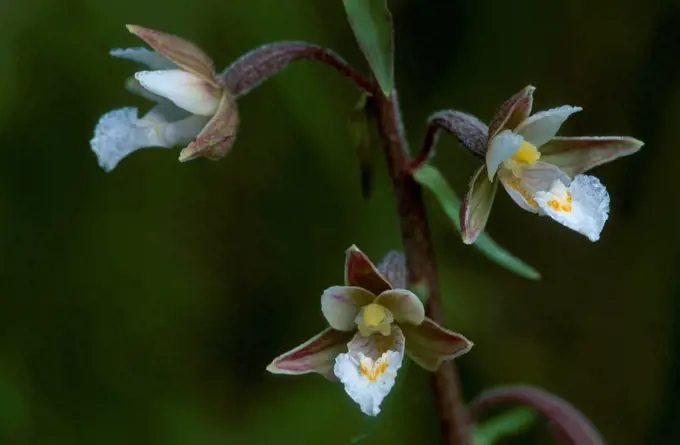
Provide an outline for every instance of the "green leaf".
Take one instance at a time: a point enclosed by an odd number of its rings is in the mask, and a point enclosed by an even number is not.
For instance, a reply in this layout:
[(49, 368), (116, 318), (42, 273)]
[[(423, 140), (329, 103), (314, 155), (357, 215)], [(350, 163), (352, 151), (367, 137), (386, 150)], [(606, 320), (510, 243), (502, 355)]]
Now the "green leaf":
[(362, 94), (359, 100), (350, 114), (349, 119), (349, 125), (350, 135), (356, 150), (359, 162), (361, 187), (363, 198), (369, 198), (372, 191), (374, 175), (376, 164), (374, 149), (379, 143), (377, 132), (377, 124), (374, 101), (368, 94)]
[(519, 434), (527, 430), (536, 419), (536, 415), (534, 411), (528, 408), (523, 407), (510, 410), (495, 417), (481, 424), (475, 424), (472, 429), (473, 441), (473, 445), (492, 445), (500, 439), (507, 436)]
[(393, 87), (393, 55), (394, 51), (393, 38), (392, 18), (385, 0), (343, 0), (348, 19), (357, 41), (369, 64), (384, 94), (389, 96)]
[[(433, 166), (425, 163), (413, 172), (414, 179), (427, 188), (434, 194), (445, 213), (453, 223), (459, 232), (461, 230), (459, 213), (461, 204), (461, 201), (449, 185), (441, 173)], [(486, 232), (482, 232), (477, 238), (473, 245), (480, 250), (483, 254), (500, 265), (517, 274), (526, 278), (535, 280), (540, 279), (540, 273), (535, 269), (524, 262), (497, 244), (494, 240), (490, 238)]]

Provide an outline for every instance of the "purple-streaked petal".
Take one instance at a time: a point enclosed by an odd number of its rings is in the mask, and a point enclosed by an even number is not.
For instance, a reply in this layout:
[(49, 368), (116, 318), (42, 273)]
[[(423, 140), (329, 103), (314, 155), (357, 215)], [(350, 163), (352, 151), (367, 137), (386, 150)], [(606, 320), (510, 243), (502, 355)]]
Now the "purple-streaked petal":
[(529, 117), (518, 126), (515, 131), (523, 136), (525, 140), (540, 149), (542, 146), (556, 135), (562, 125), (571, 114), (581, 111), (582, 107), (564, 106), (537, 113)]
[(514, 95), (504, 103), (501, 106), (496, 112), (489, 126), (488, 139), (490, 141), (500, 132), (506, 129), (514, 130), (518, 125), (528, 117), (531, 111), (533, 102), (533, 94), (535, 87), (529, 85)]
[(397, 323), (407, 323), (415, 325), (419, 325), (423, 322), (425, 315), (425, 310), (423, 305), (417, 295), (410, 291), (405, 289), (393, 289), (382, 293), (375, 299), (375, 303), (387, 308), (391, 313)]
[(407, 279), (406, 258), (403, 252), (392, 250), (385, 255), (377, 267), (378, 271), (389, 281), (394, 288), (406, 288), (407, 284)]
[(336, 380), (332, 371), (336, 357), (341, 353), (347, 350), (347, 342), (351, 337), (353, 333), (345, 332), (341, 332), (328, 328), (306, 342), (274, 359), (271, 364), (267, 367), (267, 371), (277, 374), (299, 375), (316, 372), (331, 380)]
[(572, 177), (585, 172), (595, 167), (612, 161), (621, 157), (633, 154), (640, 150), (644, 143), (631, 137), (607, 136), (603, 137), (555, 137), (541, 147), (542, 160), (557, 166)]
[(501, 170), (499, 173), (499, 179), (504, 188), (513, 201), (521, 208), (527, 211), (538, 214), (542, 213), (537, 203), (530, 192), (525, 188), (523, 186), (520, 178), (514, 176), (512, 172), (508, 170)]
[(401, 326), (406, 338), (406, 351), (418, 365), (430, 371), (436, 371), (443, 360), (452, 360), (457, 357), (466, 353), (472, 348), (473, 343), (462, 335), (444, 328), (435, 323), (432, 319), (425, 317), (425, 319), (419, 326), (405, 325)]
[(405, 346), (405, 335), (403, 329), (396, 325), (392, 325), (390, 335), (386, 336), (379, 333), (375, 333), (369, 336), (364, 336), (357, 332), (346, 345), (349, 354), (356, 354), (360, 353), (375, 360), (387, 351), (395, 351), (403, 354)]
[(480, 233), (484, 230), (492, 207), (497, 188), (498, 180), (489, 181), (484, 164), (474, 175), (470, 182), (468, 191), (462, 204), (460, 210), (460, 218), (462, 239), (465, 244), (472, 244)]
[(540, 161), (532, 165), (522, 168), (521, 183), (523, 187), (525, 187), (532, 196), (539, 191), (548, 191), (555, 181), (559, 180), (567, 186), (571, 180), (568, 175), (555, 165)]
[(355, 286), (362, 287), (376, 295), (392, 288), (391, 283), (380, 273), (376, 267), (370, 260), (355, 244), (346, 250), (345, 273), (345, 284), (348, 286)]
[(489, 181), (492, 181), (496, 172), (501, 164), (506, 160), (513, 156), (519, 149), (523, 141), (523, 137), (520, 135), (509, 130), (504, 130), (491, 140), (490, 141), (488, 150), (486, 154), (486, 161), (487, 173)]
[(521, 169), (521, 177), (514, 176), (512, 172), (506, 169), (502, 169), (498, 174), (504, 187), (513, 200), (522, 208), (533, 213), (544, 214), (535, 199), (536, 192), (548, 192), (555, 181), (559, 181), (568, 186), (571, 180), (566, 174), (554, 165), (539, 161), (539, 162)]
[(406, 351), (418, 365), (430, 371), (436, 371), (443, 360), (451, 360), (469, 351), (472, 347), (473, 343), (462, 335), (446, 329), (440, 326), (430, 319), (426, 317), (421, 325), (416, 326), (408, 325), (401, 325), (402, 329), (406, 338)]
[(519, 403), (531, 407), (548, 421), (548, 425), (564, 445), (604, 445), (604, 441), (594, 425), (578, 410), (571, 404), (557, 396), (539, 388), (529, 386), (519, 385), (494, 388), (484, 392), (471, 401), (469, 408), (472, 419), (476, 421), (490, 408), (496, 408), (500, 405)]
[(368, 291), (360, 287), (352, 286), (334, 286), (325, 290), (321, 297), (321, 308), (324, 316), (332, 328), (341, 331), (352, 331), (356, 330), (356, 326), (355, 319), (361, 308), (370, 303), (375, 299), (375, 295)]

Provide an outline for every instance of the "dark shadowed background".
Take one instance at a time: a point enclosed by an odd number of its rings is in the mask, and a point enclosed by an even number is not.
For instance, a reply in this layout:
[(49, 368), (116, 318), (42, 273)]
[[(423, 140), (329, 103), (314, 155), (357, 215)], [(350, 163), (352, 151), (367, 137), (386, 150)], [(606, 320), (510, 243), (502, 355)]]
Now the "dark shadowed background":
[[(202, 160), (178, 164), (178, 150), (143, 150), (126, 159), (109, 175), (100, 169), (88, 144), (99, 116), (114, 107), (151, 105), (125, 91), (123, 82), (138, 66), (107, 55), (110, 48), (142, 45), (123, 25), (134, 23), (181, 35), (203, 46), (220, 68), (255, 46), (278, 40), (305, 40), (329, 46), (366, 72), (339, 0), (115, 0), (0, 0), (0, 252), (0, 444), (67, 444), (344, 444), (364, 435), (366, 443), (437, 444), (439, 436), (427, 373), (411, 365), (403, 388), (389, 396), (377, 421), (367, 421), (341, 389), (317, 376), (285, 377), (264, 372), (272, 358), (324, 328), (318, 300), (323, 288), (341, 283), (344, 250), (354, 242), (375, 260), (400, 245), (395, 208), (384, 167), (378, 170), (374, 194), (368, 201), (361, 198), (357, 165), (345, 119), (359, 95), (351, 84), (329, 68), (309, 62), (296, 64), (239, 101), (242, 122), (233, 152), (219, 163)], [(680, 247), (677, 174), (680, 157), (680, 8), (676, 0), (464, 1), (390, 0), (396, 24), (396, 75), (411, 146), (418, 146), (428, 114), (443, 108), (459, 108), (488, 121), (497, 105), (529, 83), (536, 86), (535, 110), (567, 104), (584, 106), (563, 128), (561, 135), (631, 135), (647, 142), (641, 153), (593, 171), (608, 186), (612, 199), (611, 217), (598, 243), (523, 211), (500, 192), (488, 229), (495, 239), (543, 273), (538, 283), (513, 276), (465, 245), (434, 201), (428, 198), (449, 327), (467, 335), (477, 346), (459, 361), (467, 400), (491, 385), (518, 383), (539, 385), (571, 401), (589, 417), (612, 445), (669, 444), (680, 442), (680, 326), (676, 320), (680, 312)], [(460, 193), (478, 163), (446, 135), (440, 141), (436, 163)], [(531, 434), (514, 443), (540, 443), (542, 435)]]

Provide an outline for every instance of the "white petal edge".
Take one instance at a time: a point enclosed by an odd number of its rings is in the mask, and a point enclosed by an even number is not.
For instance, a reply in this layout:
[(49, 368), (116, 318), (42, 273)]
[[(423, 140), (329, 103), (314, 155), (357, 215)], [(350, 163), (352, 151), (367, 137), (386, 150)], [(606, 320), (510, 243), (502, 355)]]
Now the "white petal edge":
[(178, 69), (173, 70), (143, 71), (135, 73), (135, 77), (146, 90), (168, 99), (181, 108), (195, 114), (206, 116), (212, 116), (218, 108), (221, 98), (215, 94), (211, 86), (197, 75)]
[(393, 343), (392, 348), (380, 353), (381, 347), (371, 340), (382, 340), (387, 339), (379, 334), (369, 337), (363, 337), (358, 334), (348, 345), (350, 352), (337, 355), (333, 372), (343, 384), (346, 392), (359, 406), (363, 413), (370, 416), (377, 416), (380, 412), (380, 405), (395, 384), (397, 373), (403, 363), (404, 349), (404, 335), (398, 327), (393, 326)]
[(90, 140), (91, 149), (97, 156), (99, 165), (108, 172), (114, 169), (121, 160), (130, 154), (142, 148), (153, 147), (168, 148), (191, 141), (200, 131), (205, 124), (206, 118), (199, 116), (191, 116), (186, 119), (173, 123), (169, 123), (164, 120), (161, 114), (153, 110), (141, 119), (138, 118), (138, 109), (131, 107), (127, 107), (108, 112), (101, 117), (95, 128), (94, 137)]
[(123, 59), (134, 61), (144, 65), (153, 70), (165, 70), (176, 69), (179, 67), (170, 61), (156, 52), (143, 47), (136, 47), (132, 48), (115, 48), (110, 51), (111, 56)]
[(518, 150), (523, 140), (522, 136), (509, 130), (504, 130), (497, 135), (490, 141), (488, 150), (486, 156), (487, 173), (490, 181), (493, 181), (494, 176), (502, 162), (513, 156)]
[(515, 132), (520, 134), (528, 142), (539, 148), (555, 136), (563, 124), (571, 114), (581, 111), (582, 107), (565, 106), (567, 105), (534, 114), (517, 126)]
[[(535, 198), (542, 210), (553, 219), (563, 225), (586, 236), (593, 242), (599, 240), (600, 234), (608, 217), (610, 201), (609, 194), (598, 178), (588, 175), (577, 175), (567, 188), (561, 181), (555, 181), (551, 188), (548, 192), (537, 192)], [(556, 209), (549, 204), (553, 199), (558, 199), (567, 190), (571, 196), (571, 211), (565, 211), (560, 208)]]

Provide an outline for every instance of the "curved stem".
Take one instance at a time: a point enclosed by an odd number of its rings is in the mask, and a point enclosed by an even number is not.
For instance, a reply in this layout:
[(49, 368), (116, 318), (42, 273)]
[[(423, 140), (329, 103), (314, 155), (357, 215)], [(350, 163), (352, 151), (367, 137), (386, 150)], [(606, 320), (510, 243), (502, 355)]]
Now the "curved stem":
[(302, 60), (314, 60), (322, 62), (333, 68), (354, 82), (359, 89), (365, 92), (373, 91), (373, 81), (366, 78), (334, 52), (326, 48), (304, 42), (284, 41), (261, 46), (245, 54), (238, 59), (223, 72), (217, 76), (218, 82), (224, 86), (236, 97), (244, 95), (264, 81), (276, 74), (292, 62)]
[[(385, 144), (385, 154), (389, 173), (396, 199), (402, 238), (407, 260), (408, 279), (411, 284), (426, 282), (429, 293), (427, 313), (436, 323), (444, 323), (444, 315), (438, 285), (435, 259), (421, 187), (412, 177), (410, 167), (411, 161), (403, 131), (396, 90), (393, 90), (390, 97), (385, 97), (379, 89), (373, 94), (376, 100), (380, 132)], [(453, 362), (444, 362), (434, 375), (433, 382), (441, 431), (446, 445), (469, 445), (469, 417), (462, 399), (457, 371)]]
[(415, 170), (434, 156), (435, 147), (440, 132), (444, 131), (454, 135), (465, 148), (476, 157), (481, 160), (485, 160), (486, 147), (488, 136), (488, 127), (475, 116), (455, 110), (443, 110), (433, 114), (428, 120), (426, 134), (420, 150), (417, 156), (411, 163), (410, 167), (411, 171)]

